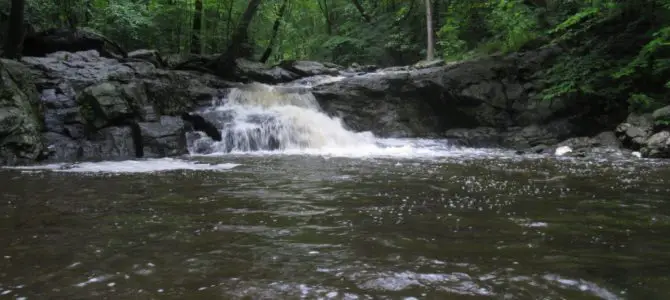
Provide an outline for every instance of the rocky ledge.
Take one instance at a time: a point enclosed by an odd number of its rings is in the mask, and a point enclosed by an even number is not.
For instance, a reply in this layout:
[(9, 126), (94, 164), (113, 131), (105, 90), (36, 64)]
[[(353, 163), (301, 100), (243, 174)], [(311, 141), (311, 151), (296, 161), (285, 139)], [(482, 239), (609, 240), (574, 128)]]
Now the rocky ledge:
[(371, 130), (379, 136), (396, 137), (445, 137), (462, 146), (516, 149), (518, 153), (555, 154), (557, 149), (569, 147), (570, 151), (560, 150), (570, 156), (601, 156), (670, 158), (670, 106), (660, 109), (653, 113), (640, 116), (619, 111), (606, 111), (602, 104), (582, 99), (555, 99), (551, 101), (538, 100), (538, 95), (543, 88), (546, 72), (561, 52), (560, 48), (548, 47), (533, 51), (449, 64), (435, 64), (414, 68), (393, 68), (347, 78), (337, 82), (316, 87), (314, 92), (322, 107), (331, 114), (341, 117), (353, 130)]
[[(615, 152), (625, 154), (636, 150), (648, 157), (670, 157), (670, 132), (667, 127), (669, 107), (648, 115), (614, 116), (575, 100), (538, 101), (536, 96), (542, 88), (543, 73), (561, 51), (556, 48), (545, 48), (535, 51), (449, 64), (436, 62), (415, 66), (379, 70), (373, 66), (352, 66), (348, 68), (315, 62), (293, 61), (270, 67), (247, 61), (238, 60), (237, 78), (244, 82), (284, 83), (316, 75), (339, 75), (345, 79), (314, 87), (313, 92), (323, 109), (331, 115), (341, 117), (350, 130), (371, 131), (382, 137), (446, 137), (466, 146), (514, 148), (521, 152), (552, 153), (559, 146), (571, 146), (574, 155)], [(200, 124), (186, 114), (225, 94), (230, 88), (239, 85), (202, 72), (169, 69), (155, 51), (135, 51), (127, 59), (119, 60), (100, 57), (95, 50), (77, 53), (57, 52), (44, 57), (25, 57), (20, 61), (0, 60), (0, 164), (25, 164), (40, 161), (80, 161), (175, 156), (187, 153), (185, 135), (188, 130), (206, 131), (207, 124)]]
[(74, 161), (171, 156), (186, 153), (185, 134), (187, 127), (179, 116), (182, 112), (190, 110), (202, 101), (209, 101), (222, 89), (230, 87), (231, 83), (220, 80), (210, 75), (190, 72), (159, 69), (147, 61), (123, 62), (101, 57), (94, 51), (73, 53), (58, 52), (45, 57), (24, 57), (20, 62), (7, 60), (0, 61), (0, 82), (3, 92), (0, 98), (0, 164), (30, 163), (36, 161)]
[[(155, 50), (140, 50), (131, 52), (128, 59), (119, 60), (102, 57), (94, 50), (74, 53), (56, 52), (43, 57), (24, 57), (20, 61), (0, 60), (0, 165), (26, 164), (38, 161), (59, 162), (178, 156), (187, 153), (185, 133), (191, 130), (204, 131), (211, 136), (219, 133), (202, 129), (211, 127), (203, 118), (191, 117), (186, 113), (210, 104), (212, 99), (223, 96), (231, 87), (240, 85), (203, 72), (171, 69), (171, 65), (180, 64), (178, 59), (169, 59), (167, 65)], [(259, 63), (239, 59), (236, 74), (239, 82), (257, 81), (269, 83), (280, 83), (317, 75), (335, 75), (348, 72), (354, 74), (359, 70), (308, 61), (288, 61), (274, 67), (267, 67)], [(200, 57), (195, 61), (202, 61), (208, 57)]]

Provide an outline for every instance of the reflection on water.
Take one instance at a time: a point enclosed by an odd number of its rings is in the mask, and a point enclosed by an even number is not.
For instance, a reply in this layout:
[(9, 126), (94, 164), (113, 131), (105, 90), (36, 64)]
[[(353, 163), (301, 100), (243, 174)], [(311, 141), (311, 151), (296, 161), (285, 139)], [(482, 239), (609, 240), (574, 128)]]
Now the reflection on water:
[(287, 155), (226, 157), (225, 162), (239, 164), (228, 170), (182, 170), (157, 173), (113, 175), (0, 170), (0, 241), (0, 298), (46, 299), (240, 299), (470, 299), (665, 299), (670, 293), (670, 210), (668, 201), (670, 166), (639, 161), (626, 163), (594, 163), (583, 161), (488, 159), (397, 160), (388, 158), (364, 159)]

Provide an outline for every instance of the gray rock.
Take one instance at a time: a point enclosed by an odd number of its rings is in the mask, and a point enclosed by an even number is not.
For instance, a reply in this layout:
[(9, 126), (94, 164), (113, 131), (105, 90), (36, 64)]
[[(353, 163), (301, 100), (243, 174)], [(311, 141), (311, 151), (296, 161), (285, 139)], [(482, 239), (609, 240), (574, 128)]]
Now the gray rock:
[(302, 77), (312, 76), (319, 75), (337, 75), (339, 72), (338, 68), (333, 66), (334, 65), (328, 66), (322, 63), (313, 61), (301, 61), (286, 61), (280, 62), (278, 66), (288, 71), (296, 74)]
[(615, 130), (615, 134), (624, 147), (634, 150), (638, 150), (644, 147), (645, 143), (652, 133), (653, 127), (654, 127), (652, 114), (645, 114), (641, 115), (635, 114), (630, 114), (625, 122), (618, 125)]
[(162, 116), (158, 122), (144, 122), (138, 123), (142, 138), (143, 154), (144, 157), (159, 157), (183, 155), (188, 153), (186, 139), (186, 128), (183, 120), (178, 117)]
[(95, 129), (99, 129), (111, 125), (120, 123), (123, 120), (132, 118), (134, 113), (131, 102), (127, 99), (122, 90), (118, 85), (109, 82), (105, 82), (100, 84), (85, 88), (76, 98), (82, 115), (86, 124)]
[(597, 142), (599, 146), (607, 147), (612, 148), (619, 148), (623, 147), (621, 142), (616, 136), (615, 132), (611, 131), (604, 131), (593, 137)]
[(12, 61), (0, 60), (0, 164), (15, 164), (35, 160), (41, 157), (46, 149), (41, 139), (42, 121), (40, 117), (42, 108), (39, 102), (38, 93), (32, 79), (24, 66)]
[(78, 161), (83, 158), (83, 148), (79, 141), (76, 140), (65, 135), (53, 132), (45, 132), (43, 138), (48, 147), (49, 154), (48, 161), (57, 162), (71, 162)]
[(642, 149), (641, 152), (643, 156), (653, 158), (670, 158), (670, 131), (661, 131), (653, 135), (647, 140), (645, 145)]
[(133, 131), (131, 127), (127, 126), (121, 127), (109, 127), (100, 130), (89, 139), (82, 141), (82, 146), (83, 148), (81, 160), (106, 160), (111, 159), (115, 160), (126, 159), (131, 159), (137, 157), (137, 151), (133, 137)]
[(129, 159), (135, 158), (137, 154), (133, 137), (133, 129), (127, 126), (122, 127), (110, 127), (102, 129), (85, 140), (76, 140), (61, 134), (50, 132), (44, 133), (44, 139), (48, 145), (50, 153), (48, 161), (59, 162), (91, 161)]
[(251, 61), (244, 59), (236, 59), (237, 67), (237, 77), (244, 78), (259, 82), (273, 84), (292, 81), (303, 76), (277, 66), (271, 68), (262, 63)]
[(570, 136), (574, 136), (579, 128), (579, 118), (566, 119), (565, 116), (578, 116), (584, 110), (558, 99), (552, 102), (536, 100), (533, 96), (541, 89), (540, 74), (560, 50), (556, 48), (544, 48), (519, 55), (513, 55), (445, 64), (439, 62), (418, 68), (414, 67), (400, 67), (383, 69), (378, 72), (348, 77), (338, 82), (319, 86), (313, 90), (322, 107), (331, 115), (340, 116), (349, 127), (358, 130), (370, 130), (379, 135), (388, 136), (399, 132), (406, 136), (424, 137), (442, 135), (447, 129), (487, 127), (510, 133), (501, 137), (503, 145), (519, 148), (542, 144), (554, 144)]
[(146, 71), (155, 69), (155, 67), (147, 62), (140, 62), (121, 64), (117, 60), (101, 57), (96, 50), (94, 50), (72, 53), (68, 52), (57, 52), (50, 54), (45, 57), (23, 57), (22, 62), (32, 67), (45, 73), (46, 76), (38, 80), (42, 83), (50, 78), (57, 78), (61, 80), (66, 80), (75, 90), (79, 90), (96, 83), (100, 83), (115, 78), (133, 78), (136, 68)]
[[(3, 98), (0, 102), (1, 124), (7, 124), (3, 130), (9, 135), (5, 138), (0, 131), (0, 163), (31, 163), (46, 153), (51, 153), (49, 161), (64, 161), (98, 159), (117, 159), (136, 156), (146, 151), (148, 156), (183, 154), (187, 149), (178, 136), (140, 136), (138, 123), (154, 123), (169, 128), (178, 128), (182, 125), (171, 126), (174, 122), (165, 123), (165, 116), (176, 116), (211, 103), (212, 99), (219, 96), (234, 84), (211, 75), (193, 72), (158, 69), (150, 62), (140, 60), (122, 61), (100, 57), (96, 51), (76, 52), (78, 53), (57, 52), (44, 57), (24, 57), (20, 62), (3, 60), (0, 72), (4, 72), (6, 66), (11, 66), (13, 77), (13, 88), (4, 88), (5, 83), (12, 85), (3, 77), (3, 91), (11, 91), (11, 95), (19, 96), (21, 101), (14, 101), (15, 97)], [(133, 54), (136, 58), (157, 54), (151, 51), (140, 51)], [(183, 129), (174, 129), (172, 133), (183, 132)], [(137, 134), (137, 140), (137, 149), (133, 139)]]
[(421, 61), (415, 64), (414, 67), (417, 68), (421, 69), (422, 68), (427, 68), (443, 66), (446, 64), (444, 60), (438, 59), (434, 60), (428, 61)]
[(664, 125), (670, 125), (670, 110), (670, 106), (665, 106), (665, 107), (655, 110), (652, 114), (652, 116), (656, 124), (661, 123), (669, 123)]
[(379, 67), (375, 65), (362, 65), (362, 66), (356, 63), (352, 63), (349, 67), (344, 70), (343, 72), (347, 73), (356, 74), (361, 74), (373, 72), (379, 70)]
[(453, 140), (456, 144), (471, 147), (499, 147), (502, 142), (502, 136), (500, 131), (494, 128), (488, 127), (477, 127), (479, 128), (468, 129), (458, 128), (450, 129), (445, 132), (445, 137), (450, 140)]
[(158, 50), (139, 49), (128, 53), (128, 58), (133, 59), (147, 61), (151, 63), (156, 67), (165, 67), (166, 65), (160, 54)]
[(574, 125), (567, 120), (564, 119), (551, 122), (547, 124), (541, 125), (536, 124), (523, 127), (516, 127), (510, 128), (502, 134), (502, 146), (509, 148), (522, 149), (533, 147), (539, 145), (554, 145), (571, 136), (575, 130)]

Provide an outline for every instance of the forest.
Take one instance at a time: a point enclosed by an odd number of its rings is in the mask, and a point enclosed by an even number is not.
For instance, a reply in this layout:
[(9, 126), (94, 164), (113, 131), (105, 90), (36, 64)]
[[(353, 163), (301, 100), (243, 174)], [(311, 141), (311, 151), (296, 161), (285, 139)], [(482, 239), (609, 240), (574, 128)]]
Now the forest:
[[(550, 45), (562, 46), (563, 53), (552, 66), (547, 68), (545, 89), (538, 95), (539, 99), (550, 100), (556, 97), (582, 97), (617, 107), (626, 106), (631, 110), (650, 110), (668, 103), (670, 83), (670, 0), (358, 0), (26, 0), (3, 0), (0, 4), (1, 22), (6, 25), (11, 15), (22, 9), (26, 35), (51, 28), (87, 28), (103, 35), (126, 49), (154, 49), (166, 54), (200, 55), (224, 53), (237, 38), (240, 46), (233, 55), (271, 64), (287, 60), (314, 60), (346, 65), (355, 63), (383, 66), (411, 65), (423, 60), (441, 59), (455, 61), (494, 55), (503, 55)], [(1, 35), (5, 45), (17, 44), (16, 38), (12, 39), (10, 26), (5, 25)]]

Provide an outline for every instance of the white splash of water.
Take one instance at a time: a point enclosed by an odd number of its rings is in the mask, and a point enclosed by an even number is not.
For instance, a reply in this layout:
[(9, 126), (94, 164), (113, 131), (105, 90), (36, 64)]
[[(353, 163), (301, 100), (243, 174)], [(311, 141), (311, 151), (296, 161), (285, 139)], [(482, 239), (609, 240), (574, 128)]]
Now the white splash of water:
[(571, 147), (567, 146), (560, 146), (562, 147), (558, 147), (555, 151), (555, 155), (558, 156), (562, 156), (573, 151)]
[(4, 167), (8, 169), (15, 169), (29, 171), (49, 170), (59, 172), (86, 173), (147, 173), (160, 172), (174, 170), (213, 170), (218, 171), (231, 169), (240, 165), (230, 163), (214, 164), (210, 164), (171, 158), (163, 158), (159, 159), (134, 160), (118, 161), (86, 162), (73, 164), (63, 163), (41, 165), (27, 166)]
[(402, 158), (477, 155), (492, 151), (450, 147), (447, 141), (436, 141), (413, 139), (383, 139), (375, 137), (371, 132), (355, 132), (346, 128), (341, 119), (329, 115), (322, 110), (317, 100), (309, 89), (314, 86), (341, 80), (345, 77), (322, 76), (322, 77), (276, 86), (255, 83), (232, 89), (226, 98), (221, 100), (209, 111), (215, 115), (210, 120), (214, 119), (222, 133), (223, 141), (215, 142), (208, 138), (198, 136), (188, 142), (191, 155), (219, 155), (227, 153), (254, 155), (266, 155), (276, 153), (286, 154), (335, 156), (344, 157), (393, 157)]
[(269, 150), (294, 151), (334, 149), (373, 148), (377, 147), (374, 135), (369, 132), (355, 132), (347, 130), (339, 118), (332, 117), (323, 112), (313, 94), (301, 87), (292, 86), (288, 87), (271, 86), (262, 84), (251, 84), (241, 88), (232, 89), (223, 104), (213, 109), (223, 117), (220, 123), (223, 140), (212, 145), (213, 152), (223, 153), (234, 152), (245, 152)]

